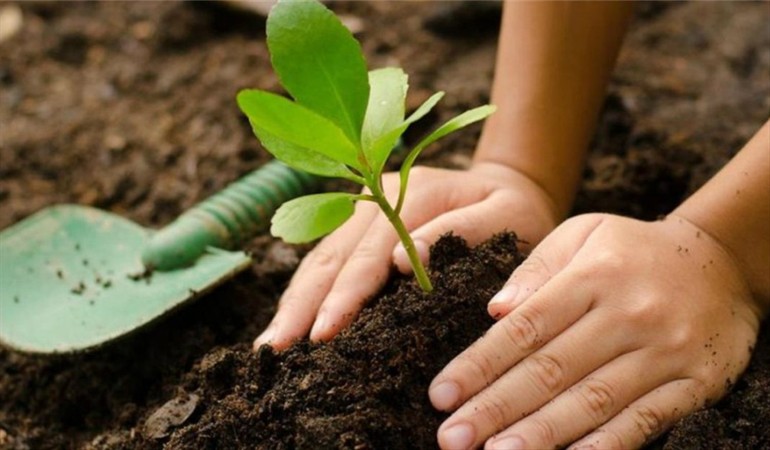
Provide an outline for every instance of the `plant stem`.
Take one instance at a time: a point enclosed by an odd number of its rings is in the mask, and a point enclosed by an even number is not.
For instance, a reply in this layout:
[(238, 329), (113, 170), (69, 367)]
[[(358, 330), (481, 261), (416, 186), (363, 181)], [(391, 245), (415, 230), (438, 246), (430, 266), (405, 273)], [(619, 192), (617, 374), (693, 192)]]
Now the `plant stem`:
[(425, 269), (416, 251), (414, 243), (411, 237), (399, 215), (393, 209), (379, 189), (377, 189), (372, 192), (378, 204), (387, 218), (393, 225), (403, 245), (408, 256), (419, 286), (426, 292), (431, 292), (433, 288)]

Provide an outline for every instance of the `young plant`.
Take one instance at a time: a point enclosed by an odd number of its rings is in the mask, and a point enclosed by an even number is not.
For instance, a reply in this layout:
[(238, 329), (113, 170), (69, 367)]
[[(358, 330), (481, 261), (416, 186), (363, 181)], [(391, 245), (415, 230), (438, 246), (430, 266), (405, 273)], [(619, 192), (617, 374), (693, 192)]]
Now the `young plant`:
[(273, 67), (286, 91), (293, 97), (294, 101), (273, 93), (259, 90), (242, 90), (237, 97), (239, 106), (249, 119), (254, 132), (266, 149), (277, 158), (293, 168), (321, 176), (345, 178), (368, 188), (369, 193), (355, 194), (336, 192), (311, 195), (292, 200), (281, 206), (272, 219), (271, 233), (290, 243), (309, 242), (330, 233), (352, 216), (355, 201), (370, 201), (376, 203), (394, 227), (407, 253), (419, 285), (427, 292), (433, 289), (415, 249), (414, 244), (399, 214), (404, 203), (410, 170), (421, 151), (443, 136), (486, 117), (494, 111), (494, 106), (486, 105), (468, 111), (448, 121), (419, 142), (407, 155), (400, 169), (400, 190), (395, 206), (388, 202), (383, 191), (381, 179), (385, 164), (398, 140), (410, 125), (427, 114), (443, 96), (443, 92), (436, 93), (405, 119), (405, 100), (408, 88), (407, 75), (399, 68), (386, 68), (368, 71), (359, 43), (331, 11), (315, 0), (280, 1), (274, 6), (267, 20), (267, 41)]

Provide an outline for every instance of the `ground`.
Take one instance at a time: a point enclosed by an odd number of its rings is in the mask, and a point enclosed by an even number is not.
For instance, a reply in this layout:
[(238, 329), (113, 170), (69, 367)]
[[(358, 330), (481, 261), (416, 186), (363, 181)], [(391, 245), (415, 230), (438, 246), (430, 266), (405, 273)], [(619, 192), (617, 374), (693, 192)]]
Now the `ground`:
[[(235, 92), (246, 87), (280, 90), (269, 65), (262, 20), (215, 4), (190, 2), (60, 3), (19, 3), (23, 20), (17, 32), (0, 43), (0, 229), (46, 206), (69, 202), (97, 206), (148, 226), (162, 226), (191, 205), (268, 160), (234, 103)], [(247, 245), (256, 261), (249, 270), (166, 322), (92, 354), (52, 358), (30, 357), (0, 348), (0, 448), (127, 448), (184, 445), (184, 437), (210, 419), (220, 398), (258, 403), (267, 388), (244, 388), (237, 393), (208, 389), (195, 401), (190, 395), (215, 376), (259, 377), (292, 359), (263, 352), (252, 357), (246, 346), (268, 322), (280, 293), (307, 248), (293, 248), (262, 234)], [(724, 164), (766, 119), (770, 110), (770, 9), (766, 3), (640, 4), (614, 74), (574, 212), (608, 211), (650, 220), (668, 212)], [(459, 3), (335, 2), (331, 7), (361, 28), (358, 34), (371, 67), (400, 64), (410, 75), (410, 109), (436, 90), (448, 91), (438, 110), (405, 137), (411, 143), (432, 126), (466, 109), (487, 102), (494, 60), (498, 19), (495, 4), (482, 3), (474, 10), (457, 10)], [(770, 446), (770, 437), (761, 425), (770, 422), (770, 344), (765, 330), (746, 376), (735, 384), (733, 393), (713, 408), (690, 416), (656, 444), (673, 448), (754, 448)], [(467, 167), (479, 131), (477, 125), (427, 150), (422, 163), (445, 167)], [(153, 438), (147, 428), (154, 413), (171, 399), (177, 399), (175, 412), (193, 410), (166, 431), (173, 436)], [(299, 359), (318, 350), (302, 344), (293, 354)], [(18, 7), (13, 3), (0, 3), (0, 12)], [(428, 424), (440, 417), (425, 413)], [(335, 444), (357, 446), (355, 439)], [(314, 421), (309, 430), (326, 426)]]

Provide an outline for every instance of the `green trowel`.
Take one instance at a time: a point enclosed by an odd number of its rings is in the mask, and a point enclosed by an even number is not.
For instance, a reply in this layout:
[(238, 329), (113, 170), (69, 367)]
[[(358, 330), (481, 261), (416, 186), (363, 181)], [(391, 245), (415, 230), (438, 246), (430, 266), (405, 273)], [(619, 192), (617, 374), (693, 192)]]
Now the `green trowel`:
[(0, 233), (0, 343), (21, 351), (40, 353), (74, 352), (93, 348), (142, 327), (232, 277), (250, 264), (249, 256), (239, 251), (228, 251), (265, 228), (274, 212), (283, 202), (314, 190), (318, 183), (316, 176), (295, 171), (279, 162), (272, 161), (187, 211), (160, 231), (149, 230), (121, 217), (97, 209), (75, 205), (60, 205), (43, 210)]

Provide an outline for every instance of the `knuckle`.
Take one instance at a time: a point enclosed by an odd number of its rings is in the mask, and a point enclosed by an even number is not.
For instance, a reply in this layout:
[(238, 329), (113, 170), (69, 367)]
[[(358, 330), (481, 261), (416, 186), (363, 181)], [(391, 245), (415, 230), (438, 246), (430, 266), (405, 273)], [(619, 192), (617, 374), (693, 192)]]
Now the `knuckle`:
[(578, 386), (577, 394), (587, 413), (594, 419), (596, 423), (603, 423), (608, 416), (610, 416), (614, 409), (616, 396), (613, 388), (607, 383), (601, 380), (593, 378), (586, 381)]
[(478, 412), (482, 423), (491, 424), (495, 432), (499, 431), (503, 429), (513, 422), (513, 411), (509, 402), (504, 400), (504, 396), (497, 395), (495, 396), (486, 396), (481, 402)]
[(694, 381), (697, 381), (697, 385), (692, 389), (693, 399), (699, 399), (708, 398), (713, 395), (719, 395), (724, 385), (724, 379), (726, 378), (725, 367), (712, 358), (706, 358), (701, 366), (691, 372)]
[(593, 257), (596, 264), (604, 271), (609, 271), (614, 272), (622, 270), (627, 264), (626, 258), (622, 254), (615, 250), (603, 250)]
[(724, 393), (723, 389), (725, 385), (724, 383), (725, 375), (721, 368), (717, 368), (712, 363), (712, 382), (706, 381), (708, 379), (694, 380), (694, 385), (691, 392), (694, 392), (693, 401), (695, 405), (692, 409), (698, 409), (720, 398)]
[(319, 246), (310, 251), (303, 262), (303, 266), (313, 266), (325, 269), (337, 269), (341, 264), (342, 259), (338, 252), (331, 248), (324, 246)]
[(573, 268), (572, 272), (574, 276), (580, 279), (590, 279), (598, 277), (615, 277), (626, 265), (626, 258), (614, 250), (607, 249), (592, 255), (590, 263)]
[(467, 368), (471, 374), (470, 379), (484, 380), (484, 385), (488, 386), (496, 379), (497, 375), (493, 361), (486, 353), (472, 348), (461, 354), (458, 358), (459, 363)]
[(535, 250), (528, 256), (516, 270), (513, 276), (515, 278), (523, 276), (535, 276), (545, 278), (550, 278), (552, 274), (548, 264), (539, 251)]
[(675, 329), (671, 330), (667, 333), (668, 345), (670, 352), (677, 353), (683, 352), (692, 345), (696, 341), (695, 336), (696, 335), (694, 327), (686, 321), (681, 321)]
[(505, 333), (505, 337), (511, 346), (525, 352), (529, 352), (537, 348), (542, 341), (539, 330), (538, 322), (540, 324), (539, 314), (535, 309), (531, 307), (507, 316), (501, 326)]
[(639, 325), (641, 329), (648, 329), (650, 326), (654, 329), (659, 329), (662, 323), (666, 323), (662, 315), (665, 309), (661, 307), (661, 298), (656, 294), (649, 294), (647, 295), (637, 296), (635, 299), (622, 307), (623, 314), (626, 321), (632, 324)]
[(557, 445), (557, 434), (556, 429), (550, 421), (537, 418), (531, 418), (529, 425), (531, 428), (535, 437), (536, 437), (535, 441), (545, 445), (549, 444), (553, 445)]
[(357, 263), (368, 261), (377, 261), (384, 260), (383, 255), (378, 246), (379, 243), (372, 240), (363, 240), (356, 248), (348, 260), (359, 262)]
[(534, 353), (528, 360), (528, 370), (535, 383), (545, 388), (545, 392), (552, 395), (562, 390), (564, 382), (564, 371), (561, 364), (553, 357), (542, 353)]
[(647, 442), (661, 433), (664, 428), (665, 419), (660, 409), (647, 405), (636, 407), (632, 412), (632, 418), (635, 428), (640, 434), (644, 442)]

